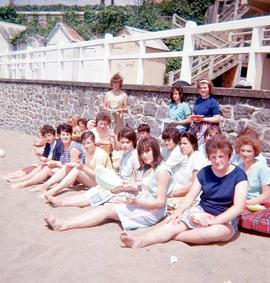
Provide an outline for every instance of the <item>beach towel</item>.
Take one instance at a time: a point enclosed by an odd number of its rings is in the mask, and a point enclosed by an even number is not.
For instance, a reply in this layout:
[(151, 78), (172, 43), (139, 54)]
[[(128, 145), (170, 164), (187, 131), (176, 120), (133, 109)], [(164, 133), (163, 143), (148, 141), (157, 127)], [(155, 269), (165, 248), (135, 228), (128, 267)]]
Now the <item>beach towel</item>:
[(252, 212), (247, 209), (245, 209), (242, 213), (239, 218), (239, 224), (238, 222), (239, 227), (241, 227), (249, 230), (256, 231), (263, 233), (270, 234), (270, 208), (268, 208), (264, 210), (259, 212)]

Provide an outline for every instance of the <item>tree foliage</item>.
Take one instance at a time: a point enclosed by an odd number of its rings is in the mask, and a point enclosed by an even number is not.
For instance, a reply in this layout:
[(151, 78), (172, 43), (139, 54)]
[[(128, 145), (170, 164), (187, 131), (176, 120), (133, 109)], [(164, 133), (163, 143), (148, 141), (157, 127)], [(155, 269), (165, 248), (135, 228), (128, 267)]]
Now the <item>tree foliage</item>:
[(5, 21), (9, 22), (14, 23), (16, 22), (16, 18), (17, 16), (15, 8), (14, 8), (11, 6), (3, 6), (1, 7), (0, 8), (0, 19), (1, 21)]

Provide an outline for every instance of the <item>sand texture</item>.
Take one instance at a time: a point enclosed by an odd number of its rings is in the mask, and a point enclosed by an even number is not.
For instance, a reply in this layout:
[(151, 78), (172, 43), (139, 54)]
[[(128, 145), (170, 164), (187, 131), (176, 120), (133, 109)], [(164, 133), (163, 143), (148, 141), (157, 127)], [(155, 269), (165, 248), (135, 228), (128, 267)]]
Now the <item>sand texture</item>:
[[(51, 207), (38, 197), (38, 193), (31, 192), (25, 189), (11, 189), (9, 184), (1, 178), (0, 183), (0, 215), (1, 219), (0, 232), (0, 283), (37, 283), (48, 282), (52, 283), (87, 282), (126, 282), (130, 283), (137, 282), (157, 283), (176, 282), (228, 282), (269, 282), (270, 252), (270, 242), (269, 237), (242, 233), (233, 241), (224, 245), (192, 246), (183, 243), (173, 242), (153, 246), (138, 250), (123, 248), (118, 236), (123, 229), (116, 223), (109, 223), (94, 228), (56, 232), (51, 231), (45, 226), (41, 216), (44, 212), (49, 211), (60, 217), (65, 217), (77, 215), (92, 208), (55, 208)], [(0, 174), (6, 173), (30, 164), (36, 160), (32, 152), (33, 137), (23, 134), (1, 129), (0, 147), (6, 151), (6, 158), (0, 158)], [(176, 256), (178, 261), (172, 265), (170, 261), (171, 256)]]

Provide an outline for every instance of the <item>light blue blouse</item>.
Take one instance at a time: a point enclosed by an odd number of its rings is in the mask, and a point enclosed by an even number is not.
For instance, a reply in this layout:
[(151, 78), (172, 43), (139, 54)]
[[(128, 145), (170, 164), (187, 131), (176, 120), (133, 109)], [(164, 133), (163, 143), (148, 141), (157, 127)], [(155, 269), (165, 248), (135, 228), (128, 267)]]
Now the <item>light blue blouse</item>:
[[(183, 102), (176, 104), (175, 102), (169, 104), (167, 114), (170, 119), (179, 121), (183, 120), (187, 118), (187, 116), (191, 114), (191, 110), (189, 105), (187, 102)], [(187, 128), (187, 126), (185, 125), (177, 125), (176, 128), (180, 131), (185, 131)]]
[[(252, 199), (259, 196), (262, 192), (262, 186), (270, 184), (270, 169), (265, 163), (258, 161), (255, 162), (246, 172), (248, 179), (248, 194), (247, 199)], [(243, 163), (241, 163), (240, 166), (243, 170), (244, 168)]]

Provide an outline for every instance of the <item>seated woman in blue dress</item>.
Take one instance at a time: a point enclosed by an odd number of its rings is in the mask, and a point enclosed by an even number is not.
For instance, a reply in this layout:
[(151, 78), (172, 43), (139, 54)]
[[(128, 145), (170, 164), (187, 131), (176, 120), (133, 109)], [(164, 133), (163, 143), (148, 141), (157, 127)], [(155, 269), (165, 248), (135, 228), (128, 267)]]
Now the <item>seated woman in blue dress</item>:
[(180, 132), (186, 131), (191, 122), (189, 115), (191, 115), (191, 110), (189, 104), (186, 102), (184, 102), (184, 97), (182, 89), (180, 86), (176, 87), (175, 86), (171, 88), (170, 96), (171, 100), (171, 103), (169, 104), (167, 113), (168, 117), (172, 120), (171, 124), (175, 126), (179, 131)]
[(216, 99), (212, 97), (214, 87), (211, 81), (207, 79), (200, 79), (197, 83), (197, 88), (199, 92), (200, 97), (196, 99), (194, 106), (193, 113), (191, 116), (192, 123), (191, 126), (191, 131), (197, 135), (198, 143), (199, 146), (205, 142), (204, 135), (205, 131), (214, 124), (219, 124), (220, 120), (220, 113), (219, 104)]
[[(191, 189), (186, 196), (183, 202), (173, 215), (169, 216), (162, 224), (156, 226), (140, 235), (127, 232), (122, 232), (121, 239), (126, 246), (134, 248), (139, 248), (158, 243), (164, 243), (170, 240), (176, 240), (188, 243), (199, 244), (206, 244), (214, 242), (225, 242), (230, 240), (235, 235), (237, 228), (235, 218), (239, 216), (245, 205), (248, 184), (246, 175), (243, 170), (229, 163), (230, 157), (232, 153), (232, 146), (224, 135), (216, 135), (210, 140), (206, 142), (206, 151), (210, 161), (211, 165), (204, 167), (199, 171)], [(200, 193), (202, 193), (200, 202), (198, 206), (192, 206), (195, 200)]]

